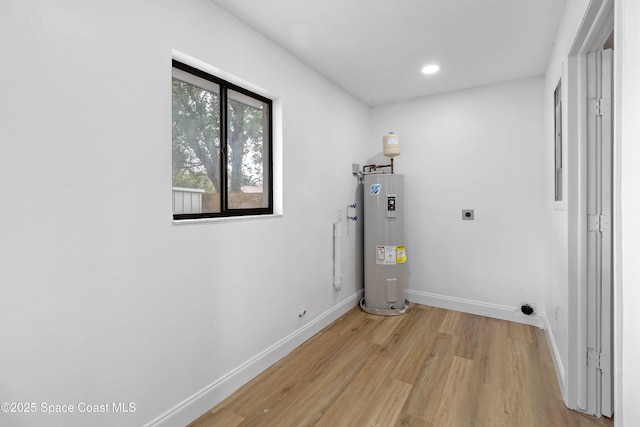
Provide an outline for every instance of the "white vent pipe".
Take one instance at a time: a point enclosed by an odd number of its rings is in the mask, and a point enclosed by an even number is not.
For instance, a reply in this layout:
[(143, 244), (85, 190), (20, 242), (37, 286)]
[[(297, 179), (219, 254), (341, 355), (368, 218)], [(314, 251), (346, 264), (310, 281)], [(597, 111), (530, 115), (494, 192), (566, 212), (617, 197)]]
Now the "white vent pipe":
[(338, 222), (334, 222), (333, 229), (334, 253), (334, 265), (333, 284), (336, 290), (341, 289), (342, 282), (341, 263), (341, 240), (342, 224), (339, 220)]

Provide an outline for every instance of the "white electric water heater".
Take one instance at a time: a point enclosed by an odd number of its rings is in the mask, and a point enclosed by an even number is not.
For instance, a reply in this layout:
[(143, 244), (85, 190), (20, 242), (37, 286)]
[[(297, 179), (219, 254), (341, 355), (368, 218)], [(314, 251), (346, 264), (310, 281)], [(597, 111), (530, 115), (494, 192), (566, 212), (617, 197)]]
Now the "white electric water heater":
[(364, 216), (364, 297), (360, 304), (363, 310), (370, 313), (384, 315), (401, 315), (409, 309), (410, 304), (405, 298), (405, 266), (407, 259), (405, 246), (404, 213), (404, 176), (392, 173), (370, 173), (363, 176), (364, 194), (363, 212)]

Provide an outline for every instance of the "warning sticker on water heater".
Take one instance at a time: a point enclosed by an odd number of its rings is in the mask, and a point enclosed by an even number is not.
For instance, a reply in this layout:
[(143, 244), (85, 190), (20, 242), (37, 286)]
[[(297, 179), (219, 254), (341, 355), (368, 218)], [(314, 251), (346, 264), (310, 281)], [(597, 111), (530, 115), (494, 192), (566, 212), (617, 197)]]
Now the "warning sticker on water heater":
[(397, 260), (397, 253), (396, 246), (388, 246), (378, 245), (376, 248), (376, 264), (387, 265), (392, 265), (396, 264)]
[(407, 259), (404, 245), (398, 245), (397, 247), (397, 251), (396, 262), (399, 264), (405, 263)]
[(407, 258), (405, 249), (405, 245), (391, 246), (378, 245), (376, 248), (376, 264), (383, 265), (389, 265), (402, 264), (406, 262)]

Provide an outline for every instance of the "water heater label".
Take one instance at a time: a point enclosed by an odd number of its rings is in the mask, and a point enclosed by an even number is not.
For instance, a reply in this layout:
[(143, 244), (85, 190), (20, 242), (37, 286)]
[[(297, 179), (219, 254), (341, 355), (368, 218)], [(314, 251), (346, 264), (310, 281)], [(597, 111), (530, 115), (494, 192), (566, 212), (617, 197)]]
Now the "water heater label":
[(388, 246), (378, 245), (376, 248), (376, 264), (387, 265), (395, 265), (397, 262), (397, 251), (396, 246)]
[(381, 188), (381, 184), (375, 184), (371, 185), (369, 192), (370, 195), (378, 195), (380, 192)]
[(398, 245), (397, 247), (397, 251), (396, 262), (399, 264), (405, 263), (407, 259), (404, 245)]

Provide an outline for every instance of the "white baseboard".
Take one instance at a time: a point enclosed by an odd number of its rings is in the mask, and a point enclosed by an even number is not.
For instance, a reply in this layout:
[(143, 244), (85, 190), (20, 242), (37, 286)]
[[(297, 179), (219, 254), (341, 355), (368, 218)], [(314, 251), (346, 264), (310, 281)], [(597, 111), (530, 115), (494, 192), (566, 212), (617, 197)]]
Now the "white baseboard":
[(274, 364), (282, 358), (358, 304), (363, 294), (362, 289), (344, 300), (281, 340), (199, 391), (147, 424), (146, 427), (184, 426), (203, 414), (242, 386)]
[(545, 333), (550, 349), (555, 368), (559, 386), (560, 388), (561, 394), (565, 403), (567, 402), (566, 389), (566, 381), (565, 370), (562, 361), (551, 326), (547, 317), (545, 315), (544, 322), (544, 327)]
[(411, 290), (407, 290), (407, 299), (411, 302), (478, 315), (527, 324), (543, 328), (546, 316), (544, 312), (537, 312), (529, 316), (522, 314), (513, 307), (499, 305), (447, 296)]

